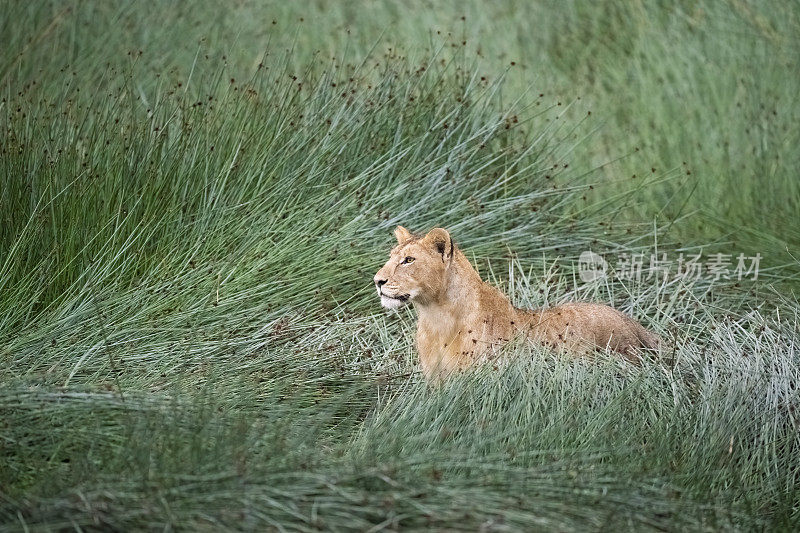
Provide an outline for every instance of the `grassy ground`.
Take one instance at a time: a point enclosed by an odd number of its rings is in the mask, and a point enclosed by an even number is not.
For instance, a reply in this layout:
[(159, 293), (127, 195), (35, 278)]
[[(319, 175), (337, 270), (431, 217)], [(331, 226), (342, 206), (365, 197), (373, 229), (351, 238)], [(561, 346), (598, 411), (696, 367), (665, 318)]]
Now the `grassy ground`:
[[(657, 4), (508, 3), (493, 7), (470, 1), (449, 7), (420, 3), (347, 3), (4, 3), (0, 20), (0, 445), (0, 529), (398, 529), (792, 529), (800, 526), (800, 369), (797, 289), (800, 54), (800, 8), (740, 1)], [(503, 287), (519, 305), (540, 306), (577, 298), (610, 302), (645, 322), (675, 346), (665, 359), (632, 367), (609, 357), (593, 363), (560, 360), (514, 346), (515, 362), (497, 370), (486, 368), (433, 390), (419, 379), (413, 353), (413, 313), (382, 313), (370, 284), (399, 222), (418, 232), (435, 225), (447, 226), (486, 278)], [(575, 275), (575, 259), (582, 250), (652, 253), (656, 247), (671, 254), (719, 251), (763, 255), (759, 280), (610, 280), (586, 286)]]

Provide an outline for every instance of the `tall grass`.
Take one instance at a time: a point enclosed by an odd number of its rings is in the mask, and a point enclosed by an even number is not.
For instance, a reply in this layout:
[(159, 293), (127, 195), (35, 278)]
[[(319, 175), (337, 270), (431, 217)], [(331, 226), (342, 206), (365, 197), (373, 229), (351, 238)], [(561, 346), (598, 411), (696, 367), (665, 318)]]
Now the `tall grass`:
[[(797, 11), (734, 2), (732, 11), (710, 3), (590, 9), (581, 4), (450, 7), (329, 4), (98, 4), (6, 3), (0, 25), (6, 44), (0, 56), (0, 529), (378, 529), (434, 527), (452, 529), (791, 529), (799, 524), (798, 305), (790, 290), (796, 265), (780, 270), (798, 243), (789, 222), (797, 206), (795, 76)], [(636, 367), (602, 356), (595, 362), (562, 360), (510, 346), (507, 366), (480, 369), (435, 389), (423, 383), (414, 366), (412, 312), (387, 315), (378, 309), (370, 279), (385, 258), (396, 223), (418, 230), (446, 225), (480, 270), (522, 306), (541, 306), (575, 298), (610, 302), (647, 323), (673, 346), (663, 357)], [(650, 251), (653, 246), (677, 252), (695, 246), (726, 247), (765, 255), (762, 283), (655, 281), (585, 285), (576, 280), (572, 260), (582, 251)], [(767, 86), (780, 113), (727, 109), (734, 99), (752, 105)], [(705, 58), (739, 64), (741, 82), (709, 74)], [(740, 228), (736, 244), (724, 241), (734, 224)]]

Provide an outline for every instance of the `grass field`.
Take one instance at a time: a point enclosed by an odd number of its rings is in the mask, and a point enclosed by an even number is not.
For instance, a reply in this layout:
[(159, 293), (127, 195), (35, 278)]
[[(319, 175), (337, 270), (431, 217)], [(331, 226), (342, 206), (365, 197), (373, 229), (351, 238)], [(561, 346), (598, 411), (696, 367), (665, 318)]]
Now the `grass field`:
[[(800, 528), (800, 229), (800, 6), (796, 3), (700, 0), (676, 2), (400, 2), (6, 2), (0, 8), (0, 531), (55, 530), (519, 530), (795, 530)], [(670, 341), (669, 353), (636, 367), (603, 355), (595, 362), (561, 359), (523, 347), (509, 347), (512, 362), (498, 369), (482, 368), (433, 389), (422, 380), (414, 355), (412, 311), (384, 312), (373, 291), (372, 276), (385, 261), (397, 223), (417, 231), (446, 226), (484, 277), (503, 288), (518, 305), (534, 307), (576, 299), (613, 303)], [(762, 255), (758, 279), (619, 279), (584, 285), (577, 275), (577, 257), (588, 249), (612, 258), (625, 253)]]

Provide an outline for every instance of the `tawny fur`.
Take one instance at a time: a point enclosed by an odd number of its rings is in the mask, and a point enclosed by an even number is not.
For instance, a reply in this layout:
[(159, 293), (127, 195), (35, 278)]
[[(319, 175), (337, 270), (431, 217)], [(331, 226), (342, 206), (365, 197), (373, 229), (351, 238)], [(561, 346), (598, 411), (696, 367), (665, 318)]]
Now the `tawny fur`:
[(438, 227), (423, 237), (417, 237), (401, 226), (394, 231), (399, 244), (391, 250), (389, 260), (374, 277), (376, 286), (384, 307), (395, 308), (412, 302), (418, 310), (417, 347), (423, 372), (429, 378), (442, 377), (454, 371), (465, 369), (477, 361), (490, 359), (501, 346), (513, 338), (521, 336), (559, 352), (586, 355), (596, 350), (611, 349), (630, 359), (636, 359), (643, 348), (657, 348), (660, 339), (626, 314), (606, 305), (590, 303), (570, 303), (555, 307), (535, 310), (516, 309), (502, 292), (483, 281), (464, 255), (453, 243), (448, 232)]

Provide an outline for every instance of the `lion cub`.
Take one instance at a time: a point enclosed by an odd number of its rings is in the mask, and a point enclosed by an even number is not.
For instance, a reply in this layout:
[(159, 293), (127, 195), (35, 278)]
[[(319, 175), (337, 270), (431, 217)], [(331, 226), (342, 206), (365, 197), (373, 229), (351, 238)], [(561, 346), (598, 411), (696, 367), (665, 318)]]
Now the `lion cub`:
[(440, 377), (465, 368), (477, 361), (491, 358), (495, 349), (519, 334), (558, 351), (576, 354), (587, 354), (595, 350), (609, 348), (634, 361), (642, 348), (655, 349), (660, 338), (623, 313), (606, 305), (589, 303), (570, 303), (555, 307), (535, 310), (523, 310), (513, 307), (507, 297), (494, 287), (483, 281), (464, 255), (455, 245), (446, 229), (436, 228), (423, 237), (413, 235), (404, 227), (398, 226), (394, 232), (398, 243), (391, 251), (389, 260), (373, 278), (383, 306), (387, 308), (399, 308), (413, 301), (418, 311), (417, 346), (423, 371), (427, 378)]

